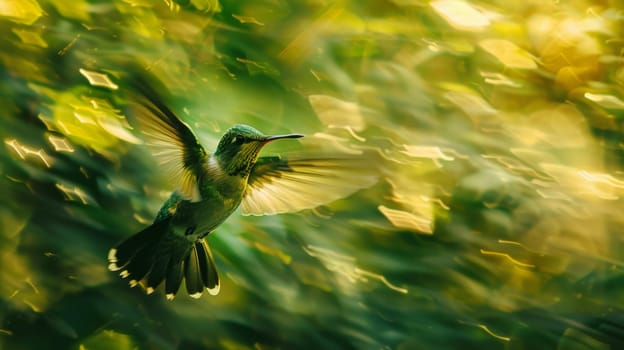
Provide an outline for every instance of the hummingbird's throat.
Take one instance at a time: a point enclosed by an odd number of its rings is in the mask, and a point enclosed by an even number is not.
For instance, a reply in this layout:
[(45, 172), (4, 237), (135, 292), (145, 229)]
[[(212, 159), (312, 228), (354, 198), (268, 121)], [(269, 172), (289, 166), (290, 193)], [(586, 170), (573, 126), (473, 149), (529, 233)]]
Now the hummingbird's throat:
[(236, 152), (227, 152), (223, 154), (217, 155), (217, 160), (220, 167), (228, 176), (237, 176), (246, 177), (250, 172), (258, 157), (260, 151), (265, 143), (261, 142), (251, 142), (242, 145)]
[(230, 176), (236, 176), (247, 177), (254, 165), (262, 148), (270, 142), (281, 139), (294, 138), (299, 138), (304, 136), (300, 134), (287, 134), (285, 135), (279, 135), (269, 136), (240, 144), (236, 147), (229, 147), (220, 152), (215, 153), (220, 167), (222, 169)]

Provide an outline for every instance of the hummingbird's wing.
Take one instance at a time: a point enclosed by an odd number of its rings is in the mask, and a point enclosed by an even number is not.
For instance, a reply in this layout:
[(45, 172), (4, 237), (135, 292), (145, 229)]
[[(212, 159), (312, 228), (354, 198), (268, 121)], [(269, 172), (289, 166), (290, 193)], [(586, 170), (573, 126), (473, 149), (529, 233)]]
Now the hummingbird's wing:
[(375, 183), (378, 177), (373, 164), (364, 158), (337, 157), (333, 158), (304, 158), (260, 157), (252, 169), (249, 177), (247, 190), (241, 204), (242, 215), (265, 215), (297, 211), (316, 207), (347, 196), (362, 188), (367, 187)]
[(142, 132), (147, 138), (147, 145), (151, 147), (153, 153), (173, 183), (177, 185), (180, 193), (187, 199), (197, 201), (201, 199), (197, 186), (197, 180), (202, 170), (201, 166), (205, 163), (209, 155), (198, 141), (188, 125), (184, 122), (164, 104), (156, 93), (151, 89), (151, 84), (143, 83), (135, 83), (135, 87), (140, 93), (135, 102), (134, 106)]

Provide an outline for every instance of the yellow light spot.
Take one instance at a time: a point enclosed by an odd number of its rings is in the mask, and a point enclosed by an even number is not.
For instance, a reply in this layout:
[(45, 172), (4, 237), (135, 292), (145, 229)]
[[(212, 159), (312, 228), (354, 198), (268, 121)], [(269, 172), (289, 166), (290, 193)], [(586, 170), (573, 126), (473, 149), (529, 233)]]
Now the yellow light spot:
[(471, 157), (467, 155), (462, 153), (454, 149), (444, 148), (446, 149), (441, 149), (442, 153), (450, 157), (458, 159), (463, 159), (465, 160), (470, 158)]
[(505, 258), (515, 265), (522, 267), (531, 268), (535, 268), (535, 265), (521, 262), (512, 258), (509, 254), (505, 253), (490, 251), (482, 249), (480, 251), (482, 255), (487, 255), (503, 257)]
[(64, 193), (66, 199), (71, 201), (75, 201), (79, 200), (83, 204), (88, 204), (89, 202), (87, 194), (85, 193), (79, 188), (75, 186), (73, 188), (65, 185), (63, 184), (58, 183), (57, 182), (56, 187)]
[(346, 278), (349, 283), (368, 282), (367, 277), (380, 281), (389, 288), (403, 294), (407, 294), (409, 290), (391, 284), (385, 277), (385, 276), (361, 269), (355, 266), (355, 258), (345, 255), (340, 254), (324, 248), (309, 245), (303, 249), (310, 256), (318, 258), (328, 270), (336, 273)]
[(519, 242), (506, 240), (498, 240), (499, 243), (504, 244), (515, 245), (521, 247), (526, 250), (529, 251), (531, 250), (523, 244)]
[(490, 25), (490, 21), (487, 16), (483, 13), (464, 1), (454, 0), (440, 0), (431, 2), (430, 4), (434, 10), (452, 26), (461, 30), (480, 30)]
[(250, 65), (262, 70), (266, 69), (267, 68), (263, 65), (253, 60), (242, 58), (238, 58), (237, 56), (236, 61)]
[(273, 248), (258, 242), (255, 242), (254, 245), (258, 250), (264, 253), (278, 257), (283, 263), (287, 265), (291, 263), (292, 258), (291, 257), (280, 250), (279, 249)]
[(64, 122), (59, 120), (59, 121), (56, 122), (57, 124), (60, 128), (63, 134), (69, 135), (73, 134), (72, 133)]
[(500, 73), (486, 72), (480, 72), (481, 76), (483, 77), (485, 82), (492, 85), (501, 86), (505, 86), (515, 88), (519, 88), (523, 87), (523, 84), (512, 80), (506, 76)]
[(617, 179), (610, 174), (598, 173), (590, 173), (586, 171), (580, 171), (579, 174), (582, 178), (587, 180), (591, 182), (603, 183), (613, 187), (620, 188), (624, 188), (624, 181)]
[(325, 79), (320, 76), (323, 74), (312, 69), (310, 69), (310, 72), (318, 82), (325, 80)]
[(13, 335), (13, 332), (9, 330), (4, 329), (0, 329), (0, 334), (5, 334), (10, 336)]
[(429, 219), (417, 216), (411, 213), (401, 210), (393, 209), (380, 205), (378, 209), (395, 227), (414, 231), (418, 233), (431, 235), (433, 232), (433, 222)]
[(74, 152), (74, 150), (66, 139), (51, 135), (47, 138), (57, 152), (70, 152), (68, 153)]
[(538, 191), (539, 194), (546, 198), (560, 197), (567, 200), (571, 200), (568, 194), (571, 193), (578, 196), (593, 197), (609, 200), (617, 200), (619, 197), (615, 192), (623, 187), (623, 182), (609, 175), (600, 173), (593, 173), (573, 167), (550, 163), (542, 163), (540, 165), (548, 175), (549, 175), (555, 180), (560, 191)]
[(82, 175), (86, 178), (90, 178), (90, 176), (88, 172), (85, 168), (81, 166), (79, 169)]
[(47, 42), (45, 42), (39, 33), (32, 31), (13, 28), (12, 30), (20, 39), (24, 44), (41, 47), (42, 48), (47, 48), (48, 46)]
[(248, 23), (264, 26), (264, 23), (263, 23), (259, 21), (255, 18), (251, 16), (247, 16), (232, 14), (232, 17), (239, 21), (239, 22), (244, 24)]
[(349, 133), (352, 137), (358, 141), (363, 142), (367, 141), (365, 140), (367, 139), (357, 134), (356, 133), (351, 126), (343, 126), (345, 127), (340, 127), (338, 128), (342, 128), (349, 132)]
[(27, 278), (25, 281), (33, 290), (36, 294), (39, 294), (39, 290), (38, 289), (34, 284), (30, 278)]
[(482, 329), (487, 333), (497, 339), (505, 341), (510, 341), (511, 339), (510, 337), (506, 337), (502, 336), (496, 334), (492, 331), (485, 325), (481, 324), (478, 325), (478, 327)]
[(497, 59), (504, 65), (511, 68), (532, 70), (538, 68), (531, 54), (509, 41), (500, 39), (487, 39), (479, 42), (479, 46), (484, 50), (489, 53)]
[(482, 157), (486, 159), (493, 159), (497, 161), (502, 165), (512, 172), (518, 173), (531, 176), (538, 178), (544, 178), (544, 175), (539, 173), (534, 169), (524, 165), (516, 159), (509, 157), (483, 154)]
[(116, 154), (110, 149), (121, 141), (136, 143), (142, 143), (139, 139), (131, 133), (131, 129), (124, 116), (119, 114), (119, 110), (114, 108), (107, 100), (91, 98), (87, 93), (91, 89), (87, 86), (79, 86), (81, 87), (60, 93), (55, 98), (56, 102), (52, 110), (50, 121), (54, 129), (59, 131), (74, 145), (80, 145), (90, 148), (112, 160), (116, 160)]
[(311, 245), (306, 246), (308, 247), (304, 247), (304, 249), (310, 256), (317, 257), (323, 257), (327, 258), (340, 260), (345, 261), (355, 261), (355, 258), (351, 256), (340, 254), (331, 250), (324, 248)]
[(5, 140), (5, 143), (13, 149), (18, 155), (21, 159), (25, 159), (25, 155), (22, 151), (21, 145), (19, 144), (17, 140), (13, 139), (11, 140)]
[(80, 34), (77, 34), (66, 46), (57, 52), (58, 55), (61, 56), (65, 55), (76, 43), (79, 38), (80, 38)]
[(427, 46), (428, 49), (433, 52), (439, 52), (441, 50), (439, 44), (435, 42), (429, 42)]
[(93, 86), (99, 86), (108, 88), (112, 90), (118, 89), (118, 85), (114, 84), (109, 78), (108, 75), (87, 70), (81, 68), (79, 71), (89, 82)]
[(39, 114), (38, 116), (39, 120), (45, 124), (47, 130), (54, 131), (58, 130), (57, 129), (55, 126), (54, 122), (49, 118), (46, 116), (42, 114)]
[(428, 198), (427, 196), (426, 200), (431, 202), (434, 203), (438, 204), (442, 209), (446, 210), (450, 210), (450, 207), (445, 204), (440, 198)]
[(140, 144), (143, 142), (131, 133), (122, 123), (120, 119), (115, 116), (112, 117), (107, 115), (98, 115), (97, 122), (99, 126), (110, 134), (120, 139), (130, 143), (136, 144)]
[(550, 191), (540, 190), (536, 190), (536, 193), (542, 197), (542, 198), (549, 199), (564, 200), (562, 201), (572, 202), (572, 201), (571, 197), (567, 195), (560, 191), (554, 191), (556, 190)]
[(435, 146), (425, 146), (407, 145), (403, 145), (405, 150), (401, 152), (411, 157), (416, 158), (440, 159), (448, 161), (451, 161), (455, 159), (454, 157), (446, 155), (439, 147)]
[(583, 94), (585, 98), (595, 103), (604, 108), (609, 109), (616, 109), (620, 110), (624, 109), (624, 101), (617, 97), (612, 95), (596, 94), (588, 93)]
[[(82, 113), (77, 110), (74, 112), (74, 116), (78, 121), (79, 123), (91, 125), (97, 125), (94, 119), (90, 116)], [(71, 105), (73, 106), (70, 106), (76, 109), (79, 109), (80, 107)]]
[(52, 159), (46, 152), (42, 149), (35, 150), (26, 146), (20, 144), (16, 139), (12, 139), (8, 140), (5, 139), (5, 143), (13, 149), (18, 155), (21, 159), (25, 160), (30, 155), (34, 156), (42, 161), (48, 168), (51, 167)]
[(151, 223), (150, 220), (147, 219), (143, 217), (136, 213), (134, 213), (132, 217), (140, 223), (143, 224), (149, 224)]
[(176, 2), (173, 0), (164, 0), (170, 11), (175, 13), (179, 12), (180, 8), (180, 5)]
[(356, 268), (355, 271), (361, 275), (370, 277), (378, 280), (385, 284), (387, 287), (398, 292), (403, 294), (407, 294), (408, 292), (407, 288), (402, 288), (394, 285), (389, 282), (383, 275), (372, 273), (372, 272)]
[(42, 311), (41, 308), (40, 308), (31, 302), (25, 299), (22, 301), (31, 308), (31, 310), (37, 313), (41, 312)]

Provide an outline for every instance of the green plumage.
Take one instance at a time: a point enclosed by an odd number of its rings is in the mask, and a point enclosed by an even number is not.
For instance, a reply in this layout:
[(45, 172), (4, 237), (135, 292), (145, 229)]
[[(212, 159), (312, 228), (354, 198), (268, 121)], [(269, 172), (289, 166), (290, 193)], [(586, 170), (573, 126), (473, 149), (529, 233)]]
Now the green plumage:
[[(152, 225), (121, 242), (109, 252), (109, 270), (120, 271), (121, 277), (129, 279), (131, 286), (142, 285), (149, 295), (164, 281), (167, 299), (173, 299), (184, 280), (188, 294), (197, 299), (205, 289), (212, 295), (219, 293), (220, 284), (214, 258), (205, 237), (212, 232), (243, 203), (243, 214), (260, 215), (311, 208), (349, 194), (374, 182), (376, 176), (356, 168), (366, 163), (342, 158), (287, 159), (278, 157), (258, 158), (261, 148), (269, 142), (280, 139), (303, 137), (299, 134), (268, 136), (247, 125), (236, 125), (226, 131), (213, 154), (206, 152), (189, 127), (164, 105), (151, 87), (140, 80), (133, 85), (138, 92), (133, 107), (143, 133), (155, 156), (178, 189), (161, 207)], [(325, 183), (328, 187), (328, 191), (322, 191)]]

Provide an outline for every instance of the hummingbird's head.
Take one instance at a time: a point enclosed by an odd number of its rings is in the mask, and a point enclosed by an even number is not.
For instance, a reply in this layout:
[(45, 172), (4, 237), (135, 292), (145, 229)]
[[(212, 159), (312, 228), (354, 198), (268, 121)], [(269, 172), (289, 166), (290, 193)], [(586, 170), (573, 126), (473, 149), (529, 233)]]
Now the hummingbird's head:
[(226, 131), (220, 141), (214, 154), (221, 168), (229, 175), (247, 176), (258, 158), (258, 155), (263, 146), (272, 141), (287, 138), (299, 138), (304, 136), (299, 134), (273, 135), (275, 136), (265, 135), (252, 127), (245, 125), (235, 125)]

